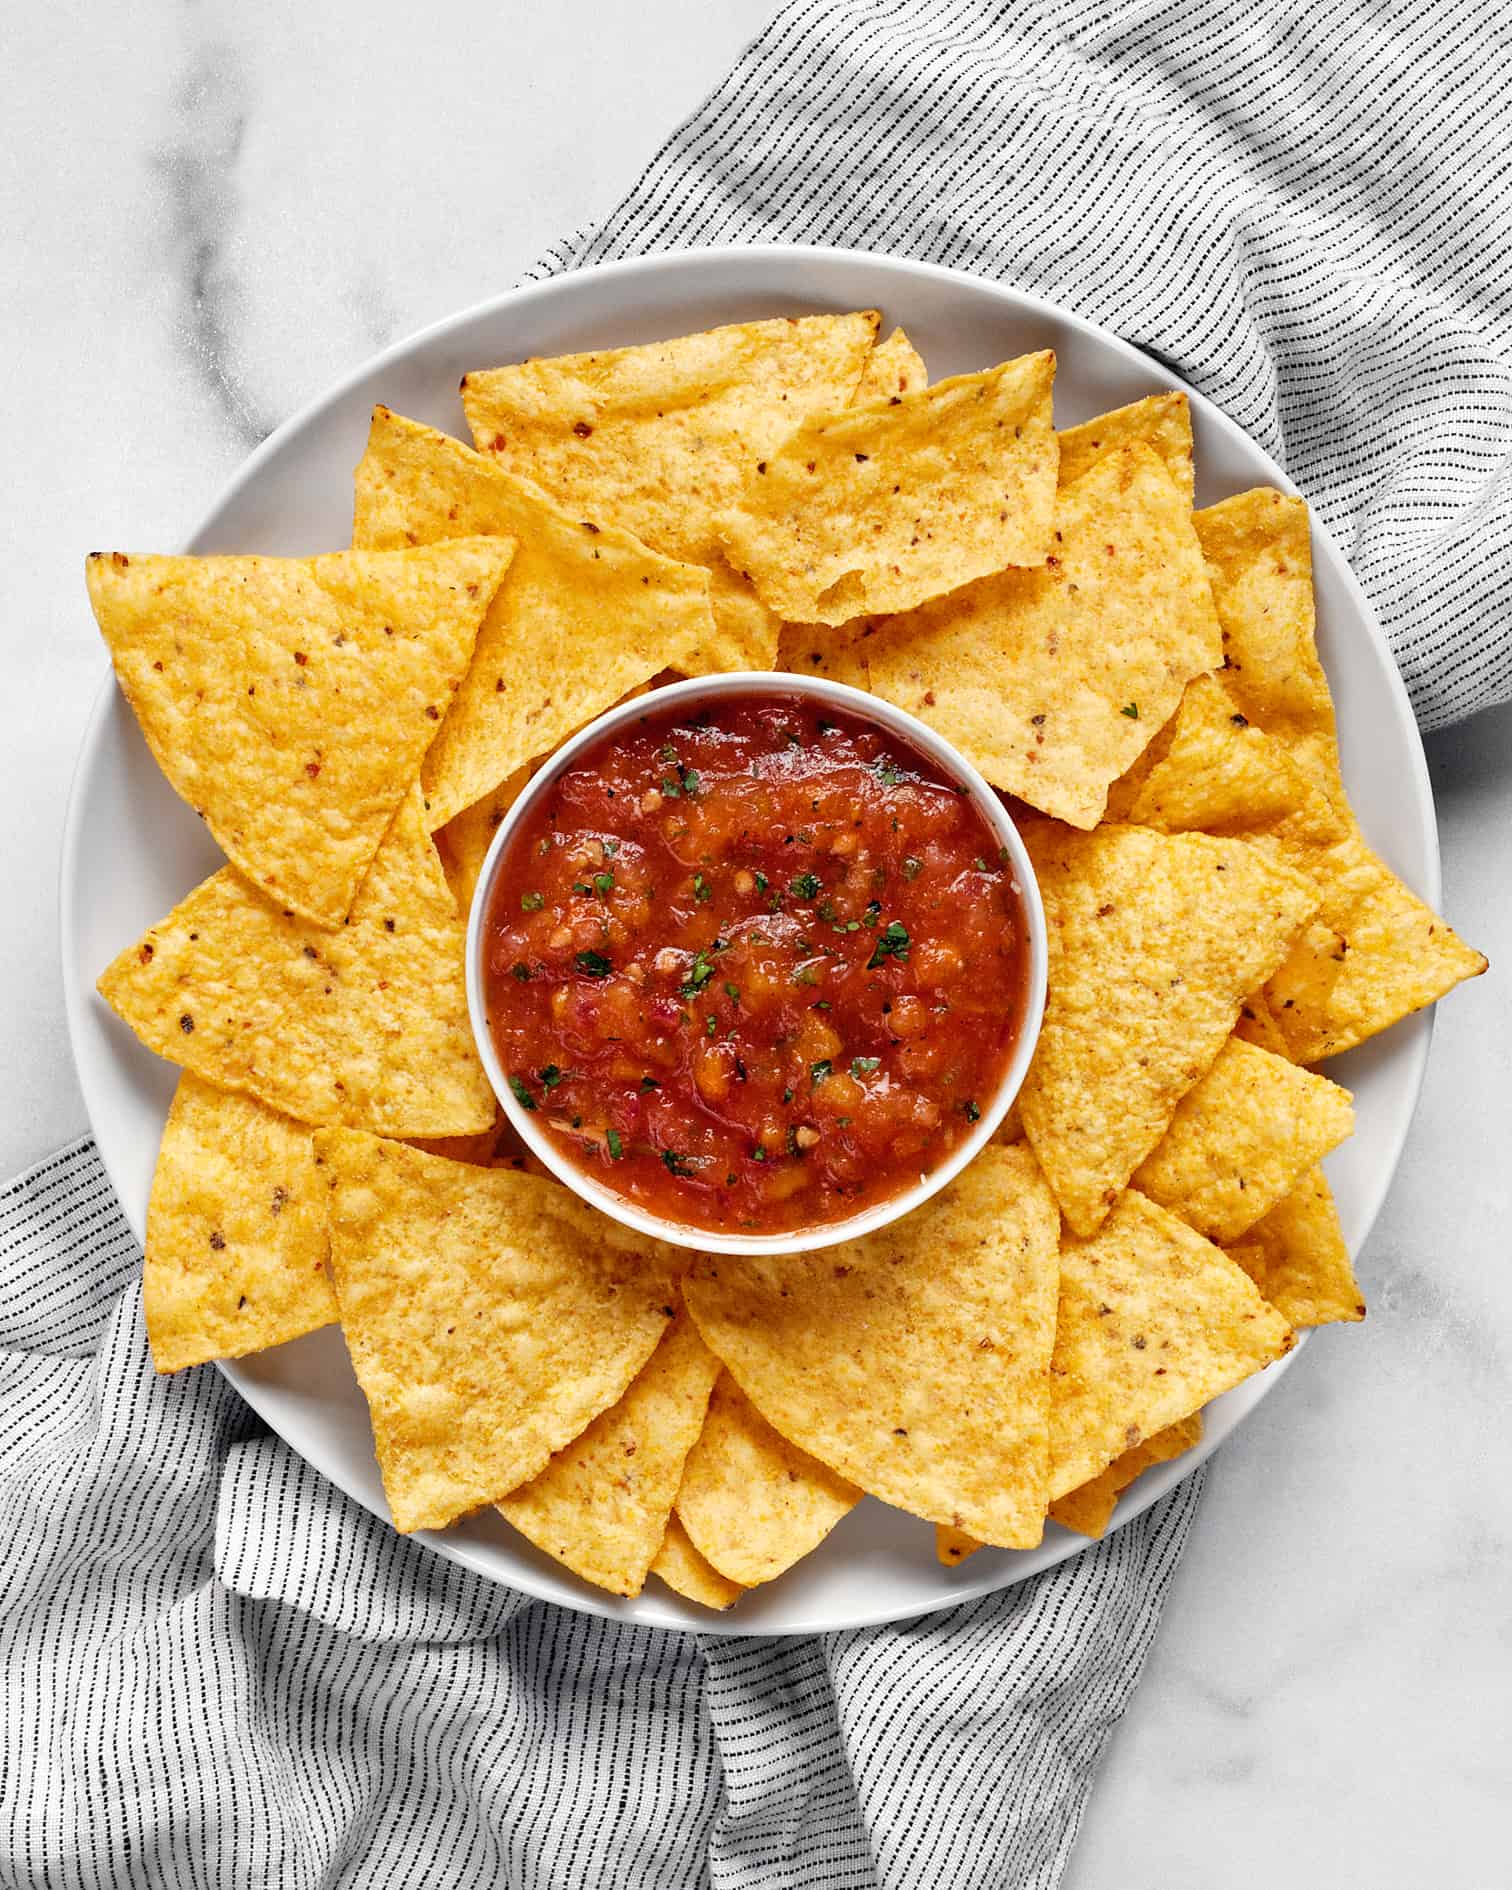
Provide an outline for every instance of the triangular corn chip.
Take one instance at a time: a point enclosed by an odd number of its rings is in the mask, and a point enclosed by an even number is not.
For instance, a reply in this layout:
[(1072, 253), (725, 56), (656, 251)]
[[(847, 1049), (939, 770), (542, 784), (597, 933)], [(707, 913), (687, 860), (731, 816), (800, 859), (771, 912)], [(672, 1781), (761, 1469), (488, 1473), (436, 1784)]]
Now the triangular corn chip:
[(529, 482), (506, 473), (496, 461), (437, 431), (378, 406), (373, 414), (367, 449), (355, 475), (354, 544), (378, 550), (486, 533), (514, 539), (517, 551), (479, 631), (474, 657), (424, 762), (422, 776), (433, 829), (485, 795), (525, 762), (554, 748), (566, 735), (664, 668), (697, 672), (696, 652), (715, 635), (707, 570), (662, 557), (616, 526), (581, 522)]
[(181, 1077), (163, 1134), (148, 1210), (143, 1289), (145, 1319), (155, 1366), (161, 1372), (262, 1350), (327, 1324), (338, 1315), (327, 1269), (326, 1190), (316, 1174), (311, 1130), (247, 1097), (216, 1089), (187, 1072)]
[(863, 690), (870, 688), (866, 655), (868, 643), (821, 625), (783, 624), (774, 666), (782, 672), (822, 677)]
[[(1101, 1475), (1057, 1500), (1050, 1508), (1051, 1519), (1072, 1530), (1096, 1539), (1105, 1534), (1120, 1494), (1148, 1468), (1184, 1453), (1200, 1440), (1203, 1427), (1201, 1413), (1195, 1413), (1121, 1454)], [(985, 1544), (966, 1532), (940, 1525), (936, 1532), (937, 1559), (946, 1566), (956, 1566)]]
[(726, 1580), (748, 1587), (774, 1579), (816, 1547), (862, 1496), (859, 1491), (778, 1434), (749, 1402), (727, 1371), (717, 1379), (703, 1429), (688, 1458), (677, 1500), (677, 1514), (699, 1554)]
[(98, 981), (101, 994), (148, 1047), (219, 1087), (241, 1091), (302, 1122), (367, 1127), (396, 1136), (470, 1134), (490, 1127), (496, 1104), (472, 1040), (464, 982), (464, 930), (459, 920), (412, 923), (399, 911), (326, 931), (269, 903), (228, 866), (210, 878), (112, 962)]
[(453, 1163), (374, 1136), (340, 1130), (319, 1132), (315, 1151), (330, 1185), (331, 1266), (346, 1342), (371, 1415), (378, 1460), (396, 1529), (436, 1528), (527, 1483), (622, 1394), (657, 1346), (674, 1312), (671, 1251), (595, 1213), (553, 1181)]
[(709, 1397), (720, 1367), (685, 1314), (681, 1312), (623, 1396), (550, 1460), (544, 1472), (497, 1503), (502, 1516), (531, 1541), (591, 1583), (623, 1596), (637, 1596), (663, 1542), (688, 1453), (703, 1428)]
[(1004, 567), (1042, 564), (1049, 551), (1058, 459), (1051, 417), (1054, 355), (1046, 351), (1007, 362), (985, 373), (952, 377), (896, 401), (814, 415), (758, 463), (720, 526), (731, 562), (750, 576), (763, 602), (789, 620), (838, 624), (866, 613), (904, 611)]
[(1027, 1148), (988, 1148), (944, 1190), (904, 1219), (876, 1233), (811, 1254), (704, 1258), (685, 1282), (688, 1305), (708, 1344), (763, 1415), (787, 1439), (867, 1492), (929, 1520), (956, 1525), (1003, 1546), (1031, 1547), (1041, 1539), (1046, 1504), (1048, 1376), (1057, 1294), (1059, 1218), (1053, 1198)]
[(1126, 1451), (1186, 1417), (1284, 1353), (1294, 1341), (1287, 1321), (1263, 1300), (1245, 1273), (1215, 1246), (1134, 1190), (1128, 1190), (1096, 1236), (1064, 1240), (1050, 1412), (1052, 1502), (1090, 1482)]
[(1271, 488), (1254, 488), (1193, 514), (1224, 638), (1224, 685), (1241, 713), (1280, 741), (1340, 812), (1347, 806), (1340, 770), (1333, 703), (1316, 645), (1309, 519), (1305, 503)]
[(1235, 1027), (1234, 1036), (1280, 1056), (1289, 1056), (1286, 1042), (1267, 1000), (1262, 993), (1256, 992), (1246, 999)]
[(651, 1565), (651, 1572), (678, 1594), (700, 1605), (719, 1610), (727, 1609), (745, 1592), (741, 1585), (722, 1576), (699, 1554), (675, 1512), (669, 1519), (663, 1541)]
[(714, 565), (722, 555), (714, 521), (732, 505), (749, 472), (809, 415), (842, 406), (851, 398), (875, 340), (879, 316), (865, 312), (743, 323), (645, 345), (551, 358), (467, 374), (462, 383), (462, 402), (477, 447), (543, 487), (578, 516), (617, 523), (668, 556)]
[(1265, 989), (1269, 1010), (1293, 1062), (1311, 1063), (1354, 1046), (1487, 968), (1485, 958), (1471, 949), (1367, 847), (1347, 807), (1336, 806), (1281, 740), (1253, 726), (1214, 677), (1202, 677), (1188, 686), (1163, 755), (1133, 796), (1131, 819), (1169, 831), (1241, 832), (1308, 877), (1319, 890), (1319, 912)]
[(1141, 444), (1106, 454), (1058, 497), (1052, 557), (1042, 569), (1003, 571), (904, 615), (880, 620), (865, 646), (872, 690), (917, 715), (955, 743), (992, 783), (1061, 820), (1089, 829), (1102, 814), (1109, 784), (1124, 772), (1175, 708), (1187, 679), (1220, 661), (1219, 633), (1188, 503), (1154, 453)]
[(460, 908), (449, 886), (440, 857), (430, 835), (421, 791), (417, 783), (404, 797), (383, 842), (359, 888), (349, 916), (350, 924), (381, 923), (402, 918), (406, 924), (421, 923), (443, 925), (456, 917)]
[(1027, 1136), (1073, 1229), (1094, 1232), (1138, 1166), (1165, 1134), (1181, 1098), (1206, 1072), (1234, 1027), (1243, 1001), (1281, 960), (1318, 898), (1309, 882), (1243, 841), (1196, 835), (1164, 836), (1133, 826), (1107, 826), (1085, 835), (1043, 821), (1024, 828), (1046, 909), (1049, 949), (1048, 996), (1042, 1032), (1019, 1100)]
[(1201, 1080), (1181, 1099), (1166, 1135), (1136, 1171), (1132, 1181), (1140, 1191), (1219, 1244), (1227, 1245), (1245, 1233), (1290, 1191), (1296, 1180), (1353, 1131), (1352, 1098), (1347, 1090), (1268, 1051), (1231, 1036)]
[(1366, 1306), (1354, 1275), (1327, 1180), (1320, 1167), (1306, 1174), (1294, 1189), (1227, 1251), (1252, 1279), (1264, 1298), (1292, 1325), (1301, 1328), (1336, 1322), (1355, 1322), (1365, 1317)]
[(525, 765), (509, 776), (490, 793), (453, 817), (437, 836), (449, 885), (460, 909), (466, 912), (470, 907), (486, 855), (503, 818), (530, 778), (532, 769)]
[(919, 391), (928, 385), (928, 368), (900, 326), (894, 329), (886, 339), (876, 344), (867, 357), (860, 380), (852, 398), (852, 404), (858, 406), (877, 402), (901, 400), (904, 396)]
[(165, 775), (249, 880), (278, 902), (326, 926), (341, 923), (468, 666), (480, 624), (514, 552), (512, 539), (459, 538), (447, 544), (402, 552), (346, 552), (310, 559), (91, 556), (87, 569), (91, 600), (123, 690)]
[(1155, 452), (1190, 507), (1194, 495), (1195, 481), (1190, 405), (1185, 393), (1173, 392), (1148, 397), (1058, 432), (1060, 485), (1073, 484), (1101, 455), (1127, 445), (1142, 444)]

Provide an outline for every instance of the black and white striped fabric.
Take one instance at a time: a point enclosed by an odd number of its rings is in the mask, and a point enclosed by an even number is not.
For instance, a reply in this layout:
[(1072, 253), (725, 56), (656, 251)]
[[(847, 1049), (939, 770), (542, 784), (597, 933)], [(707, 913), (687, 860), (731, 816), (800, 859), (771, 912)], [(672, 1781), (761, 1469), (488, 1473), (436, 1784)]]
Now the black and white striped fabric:
[[(261, 1428), (211, 1368), (157, 1380), (142, 1335), (137, 1250), (90, 1143), (81, 1143), (0, 1192), (0, 1881), (73, 1890), (436, 1885), (534, 1890), (914, 1890), (1046, 1890), (1060, 1877), (1102, 1743), (1133, 1688), (1200, 1493), (1201, 1472), (1115, 1537), (1019, 1588), (910, 1624), (816, 1638), (756, 1642), (631, 1629), (558, 1610), (484, 1583), (378, 1525)], [(603, 226), (555, 248), (537, 275), (647, 250), (768, 239), (887, 249), (998, 276), (1062, 302), (1169, 361), (1283, 460), (1340, 537), (1383, 617), (1426, 727), (1512, 694), (1512, 635), (1499, 597), (1512, 529), (1512, 47), (1495, 0), (1315, 0), (1255, 10), (1179, 0), (989, 5), (983, 0), (793, 0)]]
[(744, 1641), (625, 1627), (527, 1600), (402, 1539), (351, 1503), (259, 1425), (212, 1367), (158, 1380), (142, 1331), (137, 1248), (89, 1141), (39, 1166), (0, 1194), (0, 1881), (11, 1890), (359, 1890), (497, 1890), (878, 1890), (884, 1886), (1051, 1886), (1060, 1874), (1101, 1744), (1134, 1685), (1198, 1497), (1198, 1476), (1109, 1541), (1022, 1587), (916, 1623), (816, 1638)]
[(653, 250), (782, 241), (887, 251), (995, 277), (1058, 302), (1159, 357), (1224, 409), (1286, 467), (1343, 546), (1385, 626), (1423, 727), (1433, 730), (1512, 694), (1512, 222), (1512, 44), (1504, 0), (1287, 0), (1259, 6), (1196, 0), (792, 0), (655, 160), (603, 226), (556, 247), (538, 268), (540, 275)]

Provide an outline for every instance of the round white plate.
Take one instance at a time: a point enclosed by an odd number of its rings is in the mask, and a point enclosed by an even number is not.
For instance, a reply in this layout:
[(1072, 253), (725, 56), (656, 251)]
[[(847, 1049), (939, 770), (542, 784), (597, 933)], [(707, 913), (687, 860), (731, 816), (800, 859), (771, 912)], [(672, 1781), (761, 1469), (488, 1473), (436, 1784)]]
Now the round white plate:
[[(1063, 426), (1181, 382), (1153, 359), (1052, 305), (972, 276), (882, 256), (805, 248), (747, 248), (662, 255), (569, 275), (500, 296), (392, 348), (270, 436), (219, 498), (185, 549), (307, 555), (350, 543), (353, 469), (362, 455), (374, 402), (469, 438), (456, 392), (463, 372), (517, 359), (659, 339), (734, 320), (873, 307), (906, 328), (936, 379), (1048, 346), (1057, 352), (1056, 419)], [(142, 1236), (153, 1167), (177, 1072), (143, 1048), (94, 992), (95, 979), (112, 957), (221, 862), (202, 824), (161, 777), (123, 699), (108, 678), (85, 737), (68, 810), (61, 878), (61, 933), (71, 1042), (96, 1140), (132, 1227)], [(722, 1617), (691, 1606), (652, 1580), (637, 1600), (619, 1600), (581, 1582), (512, 1532), (493, 1511), (421, 1539), (475, 1571), (555, 1602), (640, 1623), (759, 1635), (844, 1629), (939, 1609), (1021, 1579), (1087, 1546), (1053, 1523), (1034, 1552), (981, 1551), (955, 1570), (937, 1564), (933, 1527), (866, 1499), (805, 1562)], [(1340, 551), (1313, 527), (1320, 648), (1337, 703), (1345, 778), (1367, 837), (1408, 884), (1433, 904), (1438, 900), (1438, 856), (1429, 777), (1404, 688), (1381, 632)], [(386, 1516), (365, 1408), (335, 1327), (222, 1368), (244, 1397), (311, 1464), (364, 1506)], [(1415, 1105), (1432, 1028), (1424, 1012), (1342, 1059), (1330, 1071), (1355, 1092), (1356, 1135), (1327, 1163), (1347, 1239), (1357, 1255), (1387, 1192)], [(1279, 468), (1210, 403), (1192, 393), (1200, 505), (1262, 482), (1294, 490)], [(1115, 1528), (1157, 1499), (1265, 1398), (1287, 1360), (1214, 1402), (1200, 1451), (1147, 1473), (1120, 1503)]]

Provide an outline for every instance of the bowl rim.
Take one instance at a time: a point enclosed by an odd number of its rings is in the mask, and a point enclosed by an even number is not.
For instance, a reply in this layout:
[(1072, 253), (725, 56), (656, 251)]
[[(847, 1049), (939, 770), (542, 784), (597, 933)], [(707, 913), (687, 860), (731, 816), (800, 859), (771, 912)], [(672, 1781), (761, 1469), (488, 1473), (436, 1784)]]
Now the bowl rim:
[[(476, 1048), (506, 1120), (537, 1158), (580, 1199), (625, 1227), (683, 1249), (740, 1256), (793, 1254), (816, 1251), (860, 1238), (898, 1222), (950, 1184), (991, 1141), (1019, 1093), (1041, 1032), (1048, 980), (1048, 937), (1043, 905), (1032, 862), (1013, 817), (979, 771), (935, 730), (890, 702), (833, 679), (774, 671), (737, 671), (679, 681), (621, 701), (582, 727), (543, 760), (504, 815), (481, 865), (468, 913), (465, 965), (467, 1002)], [(666, 1219), (639, 1206), (568, 1159), (515, 1097), (500, 1060), (488, 1019), (485, 938), (488, 912), (509, 841), (542, 797), (583, 753), (651, 712), (751, 695), (798, 696), (873, 723), (910, 744), (961, 784), (1010, 857), (1014, 888), (1024, 917), (1028, 959), (1017, 1038), (1002, 1077), (972, 1130), (945, 1159), (909, 1187), (843, 1220), (772, 1234), (739, 1234)]]

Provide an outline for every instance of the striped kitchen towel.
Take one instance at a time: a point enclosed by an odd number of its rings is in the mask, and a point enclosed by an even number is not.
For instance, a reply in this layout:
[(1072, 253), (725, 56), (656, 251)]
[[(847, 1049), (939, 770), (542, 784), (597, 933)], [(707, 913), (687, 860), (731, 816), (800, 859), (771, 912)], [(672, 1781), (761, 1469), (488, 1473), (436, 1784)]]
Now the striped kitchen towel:
[[(518, 1886), (523, 1890), (1042, 1889), (1060, 1877), (1103, 1741), (1133, 1689), (1198, 1498), (1200, 1473), (1111, 1539), (1018, 1588), (916, 1622), (815, 1638), (762, 1641), (656, 1633), (565, 1612), (481, 1582), (358, 1511), (257, 1423), (212, 1368), (157, 1380), (142, 1336), (136, 1248), (91, 1145), (80, 1143), (0, 1194), (0, 1881), (17, 1887)], [(1512, 531), (1512, 49), (1495, 0), (1313, 0), (1245, 10), (1185, 0), (989, 5), (985, 0), (793, 0), (600, 228), (557, 246), (537, 274), (650, 250), (757, 239), (855, 245), (969, 267), (1061, 301), (1171, 363), (1285, 462), (1339, 537), (1382, 615), (1426, 727), (1512, 694), (1512, 631), (1500, 592)]]
[(1050, 1886), (1059, 1876), (1101, 1744), (1132, 1690), (1197, 1500), (1200, 1473), (1111, 1539), (1023, 1586), (917, 1622), (813, 1638), (746, 1640), (639, 1629), (529, 1601), (392, 1534), (265, 1432), (213, 1367), (157, 1379), (142, 1330), (137, 1247), (90, 1141), (44, 1163), (0, 1193), (0, 1883), (74, 1890), (358, 1890), (511, 1886), (511, 1890), (876, 1890), (880, 1886)]

